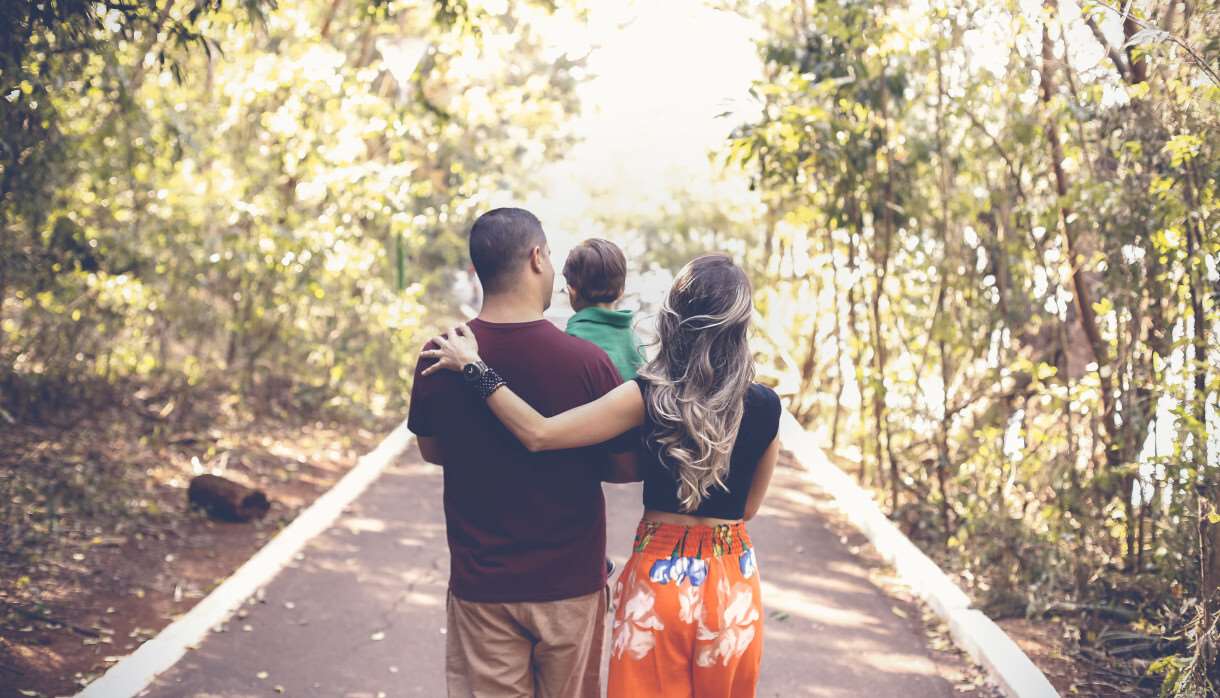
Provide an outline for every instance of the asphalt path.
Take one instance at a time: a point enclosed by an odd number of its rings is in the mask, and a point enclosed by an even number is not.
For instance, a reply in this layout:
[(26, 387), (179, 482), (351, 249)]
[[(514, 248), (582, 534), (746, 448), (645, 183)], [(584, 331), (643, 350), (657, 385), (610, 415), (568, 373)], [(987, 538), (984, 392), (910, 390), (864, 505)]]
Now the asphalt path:
[[(145, 694), (158, 697), (261, 696), (346, 696), (364, 698), (400, 696), (444, 696), (445, 595), (448, 565), (439, 468), (423, 463), (413, 447), (358, 499), (331, 528), (313, 540), (298, 557), (235, 615), (155, 682)], [(913, 698), (961, 696), (944, 676), (944, 658), (931, 648), (911, 603), (888, 593), (874, 582), (876, 566), (856, 554), (826, 510), (824, 496), (801, 479), (794, 465), (780, 466), (767, 502), (749, 528), (757, 549), (766, 612), (764, 660), (759, 696), (894, 696)], [(607, 485), (609, 554), (622, 569), (641, 510), (639, 485)]]

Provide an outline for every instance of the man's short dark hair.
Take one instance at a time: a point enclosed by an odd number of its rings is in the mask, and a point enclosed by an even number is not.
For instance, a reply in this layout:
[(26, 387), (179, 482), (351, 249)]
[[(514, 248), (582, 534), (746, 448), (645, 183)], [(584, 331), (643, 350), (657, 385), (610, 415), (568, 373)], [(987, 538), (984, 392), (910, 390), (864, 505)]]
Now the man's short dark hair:
[(618, 246), (604, 239), (593, 238), (586, 240), (571, 250), (563, 267), (563, 274), (567, 282), (584, 301), (592, 303), (613, 303), (623, 295), (626, 273), (626, 262), (624, 254)]
[(492, 294), (503, 291), (513, 279), (528, 257), (531, 249), (545, 243), (546, 238), (539, 219), (528, 211), (518, 208), (497, 208), (482, 214), (475, 222), (470, 230), (469, 249), (471, 260), (485, 293)]

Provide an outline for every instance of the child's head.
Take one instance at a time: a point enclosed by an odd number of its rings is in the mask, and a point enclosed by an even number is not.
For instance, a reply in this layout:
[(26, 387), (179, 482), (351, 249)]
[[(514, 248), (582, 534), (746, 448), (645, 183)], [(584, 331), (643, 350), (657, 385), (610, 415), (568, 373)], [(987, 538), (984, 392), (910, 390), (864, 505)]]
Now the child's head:
[(586, 240), (571, 250), (564, 265), (562, 272), (566, 280), (572, 306), (576, 311), (592, 305), (615, 303), (623, 295), (626, 272), (626, 261), (623, 252), (614, 244), (606, 240), (594, 238)]

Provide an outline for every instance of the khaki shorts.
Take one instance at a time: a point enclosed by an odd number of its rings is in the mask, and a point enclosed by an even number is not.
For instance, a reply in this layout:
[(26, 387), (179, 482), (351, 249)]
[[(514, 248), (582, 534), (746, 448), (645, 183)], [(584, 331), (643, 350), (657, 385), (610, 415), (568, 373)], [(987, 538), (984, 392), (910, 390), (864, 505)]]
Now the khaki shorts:
[(463, 601), (449, 594), (447, 600), (446, 671), (449, 698), (600, 698), (600, 672), (607, 598), (604, 589), (589, 595), (550, 602), (492, 603)]

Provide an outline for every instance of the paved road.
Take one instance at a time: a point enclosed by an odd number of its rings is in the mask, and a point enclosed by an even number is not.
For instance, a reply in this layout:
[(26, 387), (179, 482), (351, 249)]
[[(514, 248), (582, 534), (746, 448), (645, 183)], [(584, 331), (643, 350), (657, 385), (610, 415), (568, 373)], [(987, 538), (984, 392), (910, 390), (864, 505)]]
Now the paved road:
[[(331, 529), (311, 542), (298, 561), (284, 571), (219, 632), (214, 632), (146, 692), (157, 697), (275, 696), (279, 686), (285, 696), (443, 696), (444, 602), (448, 569), (439, 472), (412, 450), (378, 480)], [(750, 527), (759, 552), (767, 619), (761, 696), (895, 696), (914, 698), (955, 696), (913, 620), (911, 608), (885, 594), (870, 581), (868, 565), (852, 554), (819, 509), (820, 494), (801, 482), (794, 470), (780, 468), (767, 505)], [(607, 485), (610, 554), (622, 566), (641, 510), (638, 485)]]

